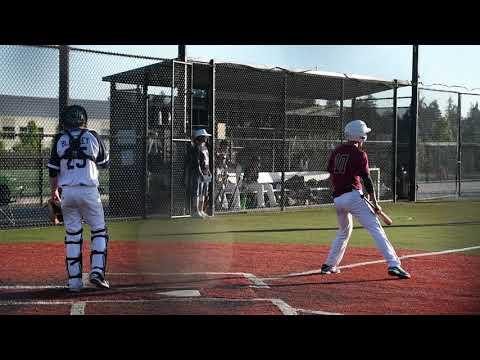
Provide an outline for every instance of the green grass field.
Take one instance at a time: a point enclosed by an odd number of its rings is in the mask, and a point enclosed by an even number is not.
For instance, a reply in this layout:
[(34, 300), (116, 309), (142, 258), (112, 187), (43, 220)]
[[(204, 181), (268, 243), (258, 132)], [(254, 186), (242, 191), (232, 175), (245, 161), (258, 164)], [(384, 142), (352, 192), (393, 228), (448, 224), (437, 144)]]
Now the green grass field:
[[(336, 215), (332, 206), (306, 210), (290, 210), (283, 212), (268, 212), (217, 216), (206, 220), (188, 218), (171, 220), (161, 219), (124, 222), (109, 222), (109, 230), (112, 240), (164, 241), (169, 240), (192, 241), (232, 242), (282, 243), (317, 244), (330, 244), (336, 233)], [(392, 243), (399, 248), (433, 251), (480, 245), (480, 201), (454, 201), (450, 202), (382, 204), (383, 208), (393, 218), (394, 227), (384, 227)], [(63, 227), (49, 227), (47, 228), (4, 230), (0, 231), (0, 242), (62, 242), (64, 235)], [(350, 246), (374, 247), (373, 240), (363, 228), (353, 230)], [(449, 222), (464, 222), (477, 220), (478, 224), (466, 224), (448, 225)], [(480, 250), (469, 251), (470, 254), (480, 255)]]
[[(6, 176), (10, 180), (13, 187), (17, 188), (21, 186), (24, 188), (22, 195), (25, 196), (40, 196), (40, 188), (42, 188), (43, 197), (50, 194), (48, 169), (45, 167), (42, 171), (33, 169), (27, 170), (2, 170), (1, 175)], [(99, 171), (99, 180), (104, 192), (108, 192), (109, 179), (109, 175), (108, 171)], [(42, 176), (42, 183), (40, 184), (39, 176)]]

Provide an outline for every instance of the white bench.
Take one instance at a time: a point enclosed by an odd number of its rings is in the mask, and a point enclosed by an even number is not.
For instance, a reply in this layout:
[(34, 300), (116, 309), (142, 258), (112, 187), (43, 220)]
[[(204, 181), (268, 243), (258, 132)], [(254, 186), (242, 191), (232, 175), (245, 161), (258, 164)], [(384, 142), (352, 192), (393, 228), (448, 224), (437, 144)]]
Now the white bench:
[[(285, 172), (285, 180), (288, 180), (294, 176), (303, 176), (305, 181), (308, 181), (312, 179), (319, 181), (323, 180), (327, 180), (330, 176), (329, 172), (323, 171), (308, 171), (306, 172)], [(260, 183), (271, 183), (269, 184), (280, 183), (282, 180), (282, 172), (259, 172), (258, 181)], [(238, 183), (237, 182), (237, 174), (228, 172), (228, 181), (234, 184)], [(241, 179), (243, 179), (244, 174), (243, 171), (240, 175)]]
[[(303, 176), (305, 181), (313, 179), (317, 181), (327, 180), (330, 176), (329, 172), (323, 171), (312, 171), (300, 172), (285, 172), (285, 180), (288, 180), (295, 176)], [(265, 184), (277, 184), (281, 183), (282, 179), (282, 172), (259, 172), (258, 183)], [(237, 178), (239, 175), (241, 180), (244, 176), (243, 172), (239, 174), (228, 172), (228, 181), (232, 184), (237, 185)], [(317, 187), (313, 188), (309, 188), (313, 191), (321, 191), (330, 190), (330, 187)], [(234, 192), (231, 188), (229, 189), (225, 189), (225, 194), (231, 195), (233, 196)], [(282, 190), (274, 187), (273, 192), (278, 194)], [(257, 194), (257, 191), (252, 190), (247, 193)], [(243, 193), (240, 188), (238, 192)], [(292, 191), (290, 190), (286, 189), (287, 192)], [(264, 190), (264, 194), (268, 191)]]

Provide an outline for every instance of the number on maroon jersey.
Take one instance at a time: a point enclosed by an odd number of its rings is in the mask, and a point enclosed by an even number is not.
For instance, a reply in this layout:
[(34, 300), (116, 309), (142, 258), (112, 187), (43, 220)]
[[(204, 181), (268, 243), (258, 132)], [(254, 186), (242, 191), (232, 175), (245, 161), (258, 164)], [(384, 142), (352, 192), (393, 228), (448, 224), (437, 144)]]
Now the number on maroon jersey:
[(346, 167), (349, 159), (349, 154), (338, 154), (335, 156), (334, 169), (334, 174), (345, 174)]

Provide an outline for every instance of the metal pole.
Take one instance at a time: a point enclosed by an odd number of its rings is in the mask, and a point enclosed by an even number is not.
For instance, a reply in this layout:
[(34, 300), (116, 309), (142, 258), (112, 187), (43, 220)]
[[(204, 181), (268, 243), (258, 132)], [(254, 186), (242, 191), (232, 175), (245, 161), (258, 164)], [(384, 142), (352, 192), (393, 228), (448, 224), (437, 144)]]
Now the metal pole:
[(281, 211), (285, 211), (285, 175), (286, 153), (286, 136), (287, 102), (287, 74), (288, 73), (284, 72), (283, 83), (283, 138), (282, 165), (281, 188)]
[(174, 200), (173, 181), (174, 183), (173, 174), (174, 166), (173, 162), (174, 158), (173, 153), (174, 155), (174, 141), (173, 143), (174, 135), (174, 128), (175, 112), (174, 105), (175, 107), (174, 101), (175, 95), (174, 97), (175, 85), (175, 61), (172, 60), (172, 73), (171, 96), (171, 117), (170, 122), (171, 120), (170, 129), (170, 217), (172, 218), (174, 215)]
[(216, 73), (215, 60), (210, 60), (209, 85), (209, 122), (210, 134), (212, 134), (211, 141), (211, 150), (209, 155), (212, 168), (212, 174), (214, 174), (211, 184), (209, 188), (210, 215), (213, 216), (215, 212), (215, 203), (214, 199), (215, 189), (215, 132), (216, 125), (215, 118), (215, 71)]
[(186, 45), (178, 45), (178, 60), (184, 62), (186, 62)]
[(457, 131), (457, 175), (458, 192), (457, 194), (459, 198), (461, 195), (461, 179), (462, 171), (461, 173), (462, 167), (462, 148), (461, 125), (461, 93), (458, 93), (458, 103), (457, 110), (458, 114)]
[(60, 115), (63, 111), (68, 105), (69, 99), (69, 49), (68, 45), (63, 45), (59, 47), (59, 126), (61, 130), (61, 125), (60, 120)]
[(342, 79), (341, 82), (341, 89), (340, 108), (340, 135), (341, 143), (343, 143), (344, 137), (344, 130), (343, 132), (344, 124), (344, 117), (343, 119), (344, 113), (344, 79)]
[(352, 98), (351, 101), (351, 120), (354, 120), (355, 118), (355, 112), (356, 98)]
[(43, 177), (44, 167), (42, 153), (42, 146), (43, 134), (37, 133), (36, 136), (38, 136), (38, 146), (39, 166), (39, 186), (40, 202), (40, 206), (43, 205)]
[(411, 113), (410, 136), (410, 150), (409, 173), (409, 201), (416, 201), (416, 176), (417, 154), (417, 139), (418, 117), (418, 49), (418, 45), (413, 45), (412, 78), (412, 92), (411, 107), (410, 109)]
[(393, 119), (392, 140), (393, 144), (392, 149), (393, 166), (392, 177), (392, 190), (393, 202), (396, 203), (397, 199), (397, 179), (398, 157), (398, 126), (397, 103), (397, 97), (398, 83), (396, 79), (394, 80), (393, 97)]
[(148, 124), (149, 120), (148, 97), (148, 74), (144, 77), (143, 88), (143, 95), (142, 99), (144, 108), (144, 137), (143, 135), (144, 143), (143, 156), (144, 164), (143, 189), (142, 193), (143, 209), (143, 218), (145, 219), (147, 216), (147, 201), (148, 179)]

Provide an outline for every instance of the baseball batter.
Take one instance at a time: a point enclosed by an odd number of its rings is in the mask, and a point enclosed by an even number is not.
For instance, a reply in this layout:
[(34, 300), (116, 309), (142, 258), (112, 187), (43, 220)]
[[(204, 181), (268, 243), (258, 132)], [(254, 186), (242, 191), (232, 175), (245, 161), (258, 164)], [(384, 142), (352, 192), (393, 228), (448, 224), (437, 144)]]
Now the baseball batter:
[(352, 214), (374, 239), (378, 248), (387, 262), (388, 266), (388, 274), (401, 278), (410, 278), (410, 274), (401, 267), (400, 261), (386, 235), (377, 217), (362, 197), (363, 193), (360, 178), (362, 178), (366, 191), (377, 212), (382, 208), (378, 205), (369, 171), (368, 157), (366, 152), (362, 150), (363, 145), (367, 139), (367, 135), (371, 130), (362, 120), (354, 120), (346, 125), (344, 132), (348, 142), (340, 145), (332, 152), (328, 162), (328, 168), (334, 192), (334, 204), (336, 209), (339, 227), (336, 237), (333, 242), (327, 258), (321, 269), (321, 274), (339, 273), (340, 271), (337, 267), (340, 263), (344, 255), (348, 241), (351, 235), (353, 227)]
[[(70, 291), (77, 292), (82, 289), (82, 249), (83, 235), (82, 218), (91, 228), (90, 282), (100, 288), (109, 288), (109, 284), (105, 277), (107, 255), (108, 235), (104, 217), (104, 213), (98, 189), (99, 184), (97, 167), (107, 167), (109, 162), (109, 156), (104, 144), (96, 132), (86, 128), (87, 122), (87, 114), (84, 108), (77, 105), (66, 107), (60, 116), (60, 121), (64, 129), (53, 139), (51, 155), (48, 164), (52, 201), (60, 201), (66, 233), (65, 241), (66, 251), (66, 265), (68, 277), (68, 287)], [(61, 200), (60, 198), (59, 189), (61, 189)]]

